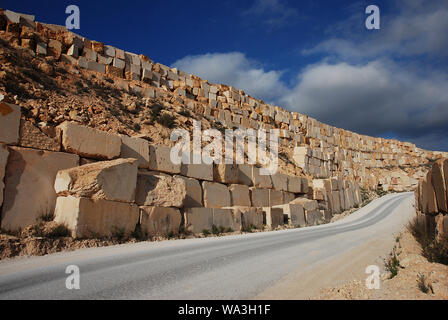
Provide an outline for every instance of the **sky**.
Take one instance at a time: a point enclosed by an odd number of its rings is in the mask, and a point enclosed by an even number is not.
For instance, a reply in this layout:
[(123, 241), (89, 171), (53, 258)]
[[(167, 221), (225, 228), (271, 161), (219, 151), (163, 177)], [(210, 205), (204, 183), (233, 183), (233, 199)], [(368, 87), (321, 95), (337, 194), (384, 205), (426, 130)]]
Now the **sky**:
[[(415, 143), (419, 147), (432, 150), (448, 151), (448, 0), (391, 0), (353, 1), (281, 0), (209, 1), (201, 0), (179, 1), (32, 1), (2, 0), (1, 7), (24, 13), (35, 14), (37, 21), (65, 25), (65, 7), (74, 4), (80, 8), (80, 30), (74, 31), (90, 39), (100, 41), (139, 54), (145, 54), (155, 61), (195, 74), (214, 83), (222, 83), (235, 86), (256, 98), (289, 110), (306, 114), (328, 124), (376, 137), (394, 138)], [(368, 16), (365, 12), (368, 5), (376, 5), (380, 10), (380, 30), (368, 30), (364, 24)]]

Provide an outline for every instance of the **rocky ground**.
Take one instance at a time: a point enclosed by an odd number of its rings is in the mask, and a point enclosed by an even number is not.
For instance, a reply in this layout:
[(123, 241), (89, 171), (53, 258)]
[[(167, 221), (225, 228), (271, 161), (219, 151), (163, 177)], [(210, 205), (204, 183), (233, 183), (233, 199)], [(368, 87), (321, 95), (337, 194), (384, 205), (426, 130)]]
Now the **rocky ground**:
[[(397, 242), (394, 250), (397, 258), (395, 265), (397, 273), (392, 279), (392, 273), (386, 270), (381, 276), (381, 286), (379, 290), (367, 290), (365, 283), (365, 279), (356, 279), (343, 285), (336, 287), (322, 289), (320, 294), (312, 299), (315, 300), (327, 299), (325, 300), (368, 300), (372, 299), (387, 300), (433, 300), (448, 299), (448, 266), (437, 263), (430, 263), (422, 254), (422, 249), (420, 245), (408, 230), (399, 235), (396, 240)], [(385, 262), (389, 261), (393, 264), (391, 257), (387, 257)]]

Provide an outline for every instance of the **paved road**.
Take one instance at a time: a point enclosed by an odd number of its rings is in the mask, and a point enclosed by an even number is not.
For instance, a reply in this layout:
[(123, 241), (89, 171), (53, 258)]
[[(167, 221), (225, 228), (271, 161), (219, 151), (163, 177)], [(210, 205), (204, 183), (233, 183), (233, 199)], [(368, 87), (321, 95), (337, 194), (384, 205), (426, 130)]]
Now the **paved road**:
[[(264, 290), (275, 284), (291, 272), (306, 272), (328, 258), (340, 256), (375, 238), (390, 236), (394, 232), (400, 230), (413, 214), (412, 206), (413, 196), (409, 193), (386, 196), (373, 202), (344, 219), (331, 224), (298, 229), (214, 238), (167, 241), (156, 243), (141, 243), (102, 248), (82, 249), (74, 252), (60, 253), (41, 257), (19, 258), (0, 262), (0, 299), (251, 299)], [(65, 272), (68, 265), (77, 265), (80, 271), (80, 290), (68, 290), (65, 285), (67, 276)]]

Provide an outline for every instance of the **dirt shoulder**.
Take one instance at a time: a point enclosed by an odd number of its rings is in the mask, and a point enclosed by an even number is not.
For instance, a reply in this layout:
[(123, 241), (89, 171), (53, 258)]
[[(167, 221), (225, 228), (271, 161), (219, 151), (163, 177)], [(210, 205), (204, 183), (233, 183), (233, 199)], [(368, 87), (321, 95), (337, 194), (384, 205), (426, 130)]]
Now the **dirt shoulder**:
[[(367, 290), (365, 283), (365, 276), (361, 278), (356, 278), (342, 285), (334, 287), (329, 287), (321, 290), (319, 294), (309, 299), (342, 300), (364, 300), (368, 299), (389, 300), (429, 300), (448, 299), (448, 266), (437, 263), (430, 263), (422, 254), (422, 249), (420, 245), (408, 230), (397, 236), (395, 249), (397, 259), (399, 264), (397, 267), (398, 273), (392, 279), (389, 271), (383, 272), (381, 276), (381, 285), (379, 290)], [(387, 260), (391, 257), (384, 257)]]

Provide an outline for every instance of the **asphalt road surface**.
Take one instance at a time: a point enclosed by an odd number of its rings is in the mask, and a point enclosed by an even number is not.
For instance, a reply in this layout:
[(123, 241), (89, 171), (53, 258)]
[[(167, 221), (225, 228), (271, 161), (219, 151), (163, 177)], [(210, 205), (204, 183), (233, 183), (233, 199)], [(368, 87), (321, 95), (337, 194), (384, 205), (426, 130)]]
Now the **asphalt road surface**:
[[(194, 299), (251, 299), (278, 283), (287, 275), (293, 273), (305, 275), (318, 266), (327, 263), (329, 259), (341, 257), (374, 240), (389, 237), (400, 231), (415, 213), (413, 206), (413, 193), (391, 194), (376, 200), (349, 216), (332, 224), (288, 230), (211, 238), (166, 241), (155, 243), (148, 242), (101, 248), (92, 248), (38, 257), (19, 258), (0, 261), (0, 299)], [(66, 286), (66, 267), (75, 264), (80, 270), (80, 288), (69, 290)]]

